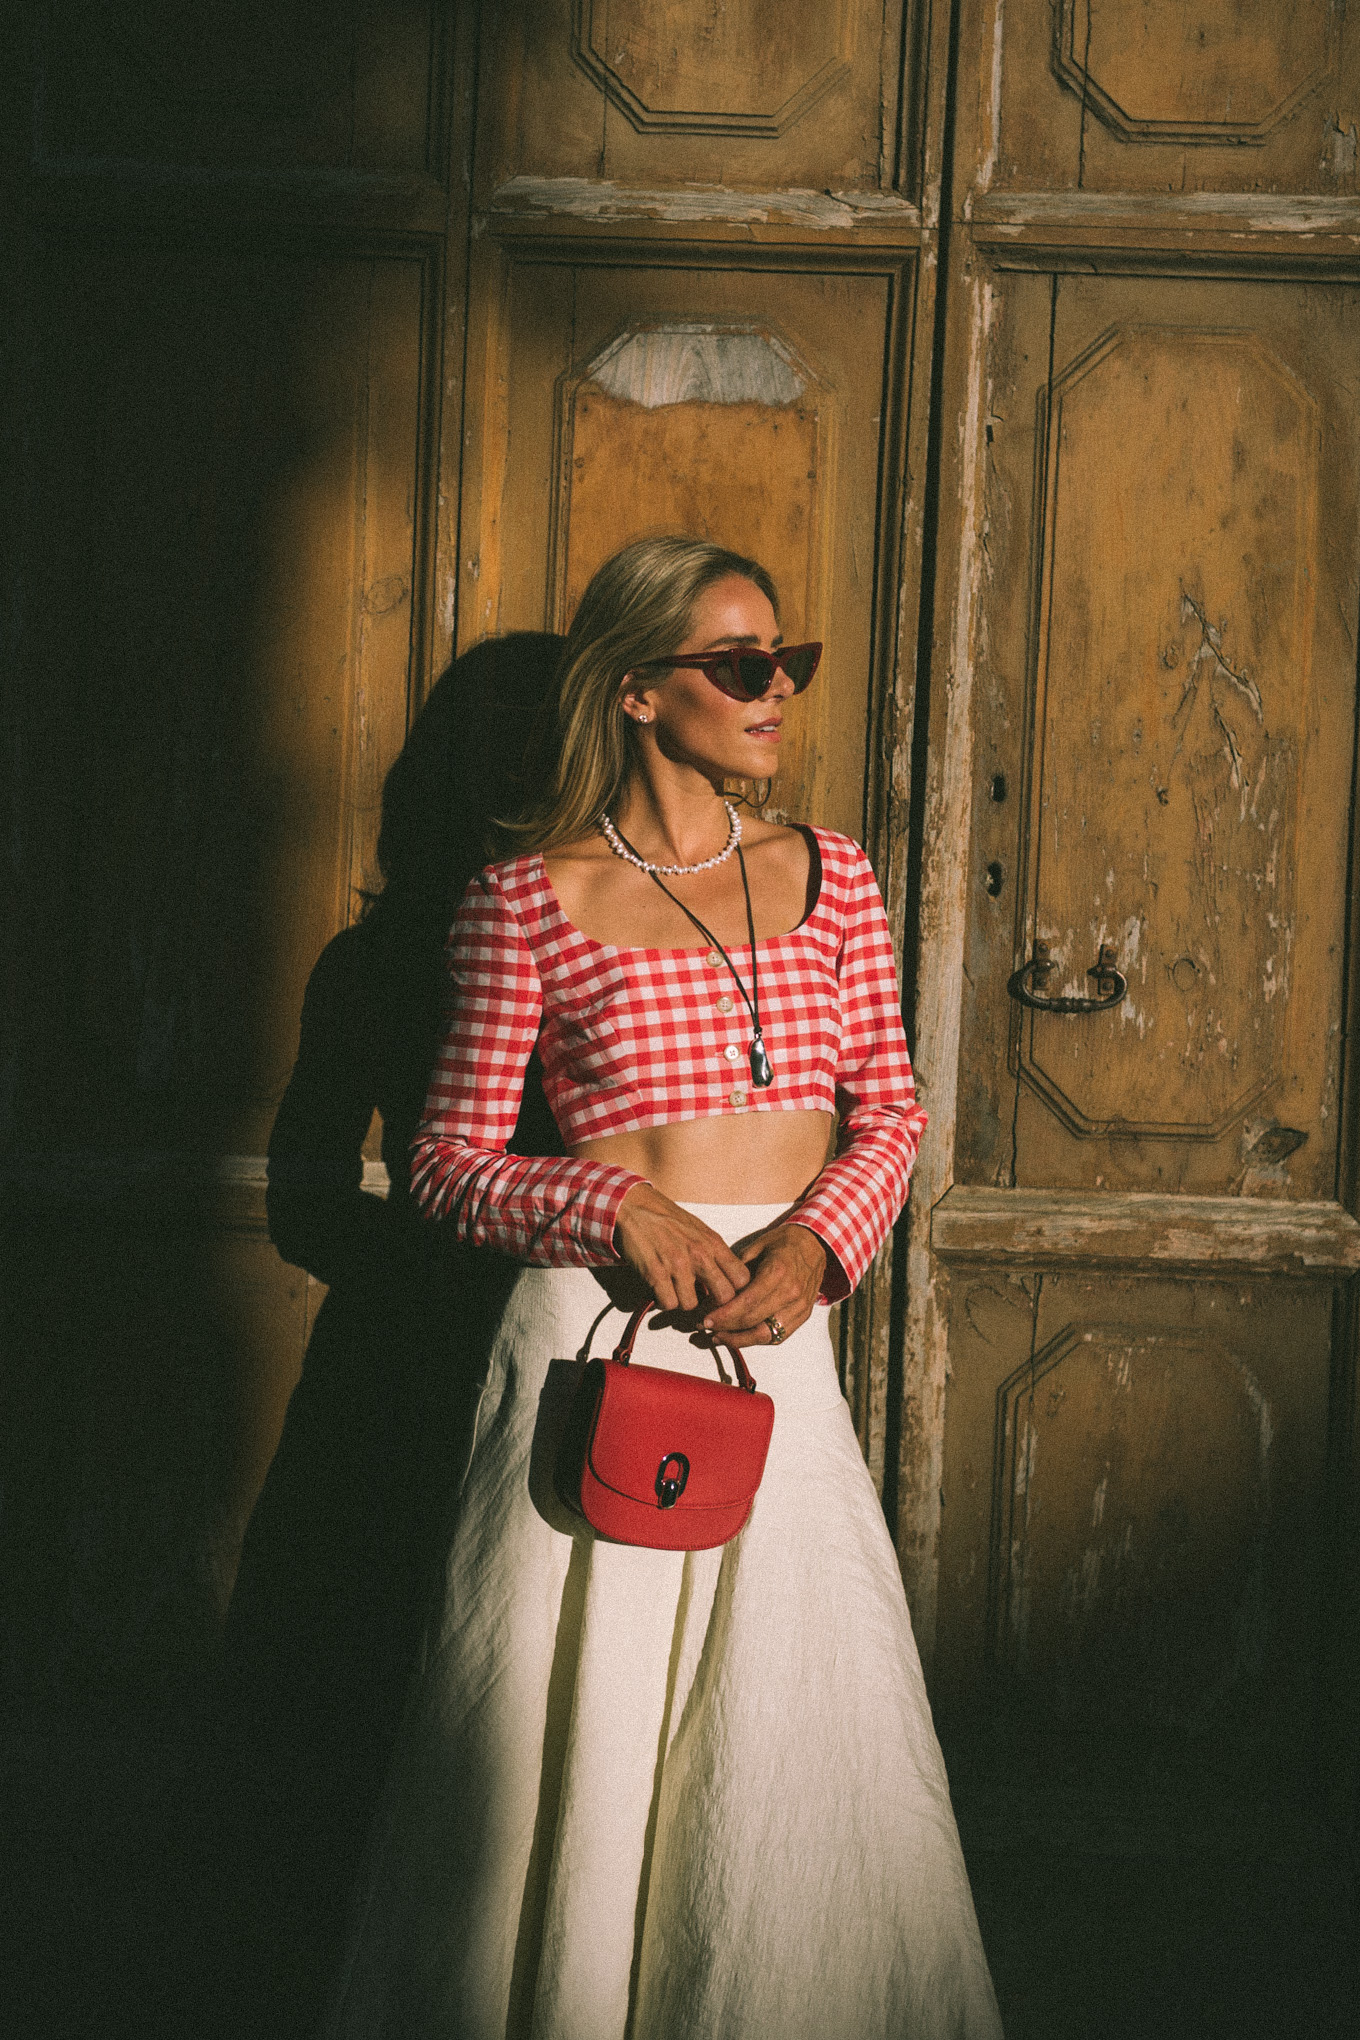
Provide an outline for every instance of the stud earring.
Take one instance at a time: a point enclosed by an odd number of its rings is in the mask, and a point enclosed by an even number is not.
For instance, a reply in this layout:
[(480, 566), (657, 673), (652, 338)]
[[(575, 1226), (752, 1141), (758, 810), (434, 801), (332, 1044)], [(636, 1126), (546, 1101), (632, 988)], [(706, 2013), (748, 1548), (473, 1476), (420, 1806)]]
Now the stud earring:
[(640, 724), (645, 724), (649, 722), (651, 717), (645, 712), (637, 716), (636, 721)]

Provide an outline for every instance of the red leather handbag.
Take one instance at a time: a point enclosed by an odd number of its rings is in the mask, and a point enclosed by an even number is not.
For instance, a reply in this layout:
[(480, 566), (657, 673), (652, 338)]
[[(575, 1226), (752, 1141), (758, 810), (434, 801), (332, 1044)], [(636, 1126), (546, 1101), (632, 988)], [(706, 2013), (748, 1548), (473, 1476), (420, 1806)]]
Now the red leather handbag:
[[(633, 1348), (644, 1316), (660, 1307), (651, 1301), (633, 1313), (610, 1360), (590, 1358), (573, 1397), (556, 1463), (555, 1480), (559, 1496), (606, 1539), (631, 1545), (684, 1550), (708, 1549), (726, 1543), (745, 1526), (763, 1473), (774, 1419), (773, 1399), (759, 1391), (738, 1349), (724, 1340), (740, 1385), (632, 1363)], [(717, 1363), (716, 1341), (708, 1339)]]

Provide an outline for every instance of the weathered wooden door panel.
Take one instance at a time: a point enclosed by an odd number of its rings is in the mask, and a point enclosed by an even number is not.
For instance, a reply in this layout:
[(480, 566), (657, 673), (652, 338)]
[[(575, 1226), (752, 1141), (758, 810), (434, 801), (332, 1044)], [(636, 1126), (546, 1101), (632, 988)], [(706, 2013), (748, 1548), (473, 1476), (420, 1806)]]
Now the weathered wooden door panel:
[(1264, 1809), (1297, 1804), (1309, 1782), (1318, 1659), (1331, 1298), (1327, 1287), (1277, 1280), (1186, 1284), (1052, 1271), (1008, 1274), (958, 1267), (950, 1282), (953, 1370), (941, 1546), (941, 1629), (934, 1690), (956, 1734), (965, 1715), (1003, 1797), (1024, 1795), (1019, 1773), (1005, 1790), (1006, 1767), (1107, 1808), (1136, 1801), (1149, 1832), (1260, 1818)]
[(793, 739), (772, 799), (779, 810), (857, 833), (863, 828), (865, 752), (874, 615), (878, 496), (882, 441), (882, 392), (901, 286), (893, 275), (811, 275), (521, 259), (509, 264), (506, 292), (503, 431), (508, 448), (498, 491), (465, 506), (465, 629), (469, 638), (508, 628), (564, 628), (593, 569), (632, 537), (663, 531), (696, 531), (762, 558), (780, 585), (785, 633), (822, 637), (829, 646), (817, 687), (797, 705)]
[[(996, 286), (989, 467), (988, 700), (979, 720), (974, 779), (977, 855), (986, 878), (972, 923), (968, 960), (971, 1048), (960, 1098), (960, 1161), (970, 1181), (1328, 1198), (1336, 1183), (1344, 903), (1360, 561), (1355, 512), (1356, 430), (1345, 367), (1358, 309), (1351, 290), (1202, 282), (1188, 311), (1184, 287), (1165, 279), (1003, 277)], [(1129, 987), (1114, 1011), (1079, 1015), (1035, 1013), (1005, 998), (1005, 981), (1042, 940), (1053, 960), (1040, 996), (1095, 996), (1090, 970), (1108, 943)]]
[(1260, 194), (1309, 192), (1332, 198), (1355, 193), (1357, 138), (1354, 115), (1360, 58), (1354, 24), (1328, 0), (1284, 6), (1273, 0), (1139, 0), (987, 0), (968, 10), (960, 72), (964, 145), (1000, 218), (1016, 210), (1032, 217), (1048, 193), (1137, 194), (1169, 210), (1192, 193), (1207, 211), (1215, 199), (1251, 195), (1256, 226), (1269, 225)]
[[(639, 0), (546, 0), (532, 8), (498, 0), (483, 25), (490, 92), (482, 113), (480, 202), (512, 180), (582, 180), (575, 198), (589, 214), (592, 184), (636, 188), (689, 184), (722, 197), (750, 189), (876, 190), (897, 155), (904, 24), (900, 0), (869, 10), (858, 0), (743, 1), (704, 10)], [(559, 190), (555, 202), (565, 210), (573, 194)]]

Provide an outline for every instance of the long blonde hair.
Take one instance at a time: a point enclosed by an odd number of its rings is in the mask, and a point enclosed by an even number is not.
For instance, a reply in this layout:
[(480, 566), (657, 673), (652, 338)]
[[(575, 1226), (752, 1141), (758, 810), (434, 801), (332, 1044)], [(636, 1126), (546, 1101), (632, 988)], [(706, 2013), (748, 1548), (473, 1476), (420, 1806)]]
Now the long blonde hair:
[(582, 596), (567, 637), (558, 689), (554, 758), (546, 787), (525, 811), (500, 826), (518, 850), (547, 852), (583, 837), (597, 826), (601, 813), (618, 804), (633, 767), (631, 727), (622, 707), (622, 681), (631, 670), (670, 655), (688, 634), (695, 605), (706, 589), (733, 574), (749, 580), (766, 596), (778, 617), (778, 599), (773, 579), (757, 562), (709, 542), (678, 536), (637, 540), (600, 566)]

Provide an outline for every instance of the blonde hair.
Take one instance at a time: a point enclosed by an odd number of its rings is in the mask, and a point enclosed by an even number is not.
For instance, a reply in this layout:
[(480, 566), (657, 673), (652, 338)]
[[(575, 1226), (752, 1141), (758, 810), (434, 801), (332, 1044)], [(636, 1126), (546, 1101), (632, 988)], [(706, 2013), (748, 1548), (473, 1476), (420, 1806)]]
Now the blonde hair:
[(555, 742), (545, 790), (524, 813), (500, 825), (519, 851), (550, 851), (591, 832), (604, 811), (617, 805), (633, 767), (630, 726), (622, 706), (622, 681), (634, 669), (665, 658), (685, 640), (698, 598), (712, 585), (733, 575), (749, 580), (768, 598), (778, 617), (778, 599), (773, 579), (757, 562), (709, 542), (681, 536), (635, 540), (601, 566), (588, 584), (573, 619), (563, 653), (557, 699)]

